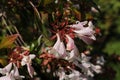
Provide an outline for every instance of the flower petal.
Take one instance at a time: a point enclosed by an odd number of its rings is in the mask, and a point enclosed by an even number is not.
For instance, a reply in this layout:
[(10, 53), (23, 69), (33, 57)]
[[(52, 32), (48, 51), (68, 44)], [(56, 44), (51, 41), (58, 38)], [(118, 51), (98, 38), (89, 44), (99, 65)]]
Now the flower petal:
[(101, 71), (101, 66), (97, 65), (91, 65), (91, 66), (94, 72), (95, 71), (96, 73), (100, 73)]
[(90, 28), (85, 28), (85, 29), (77, 31), (77, 30), (73, 32), (77, 33), (77, 36), (85, 42), (85, 43), (90, 44), (94, 41), (92, 40), (96, 40), (95, 36), (92, 34), (94, 34), (94, 30), (93, 32)]
[(61, 57), (63, 57), (67, 54), (66, 53), (65, 47), (63, 41), (62, 43), (61, 41), (60, 46), (58, 51)]
[(65, 59), (71, 61), (73, 61), (78, 58), (76, 57), (79, 57), (79, 52), (76, 46), (74, 46), (74, 49), (69, 52), (71, 53), (67, 53), (70, 55), (68, 57), (67, 55)]
[(71, 52), (72, 48), (73, 50), (75, 46), (74, 41), (69, 35), (66, 35), (67, 39), (68, 39), (67, 46), (66, 50), (70, 50)]
[(69, 27), (73, 28), (77, 30), (83, 29), (84, 28), (83, 24), (85, 24), (78, 21), (76, 21), (77, 24), (70, 25)]
[(58, 50), (61, 42), (60, 39), (60, 38), (59, 34), (56, 34), (57, 38), (57, 40), (53, 47), (55, 50)]
[(35, 55), (33, 54), (31, 54), (29, 55), (30, 59), (34, 59), (35, 57)]
[(74, 30), (74, 32), (79, 34), (82, 35), (88, 35), (89, 36), (94, 34), (95, 32), (89, 27), (85, 27), (84, 29), (78, 30)]
[(14, 76), (20, 76), (18, 70), (18, 69), (15, 64), (13, 64), (14, 68)]
[(0, 73), (4, 75), (5, 74), (9, 73), (12, 67), (12, 63), (10, 63), (2, 69), (0, 67)]
[(24, 66), (27, 62), (27, 60), (28, 56), (23, 56), (23, 58), (21, 62), (21, 65)]
[[(94, 26), (90, 20), (88, 23), (88, 27), (82, 27), (84, 28), (74, 30), (74, 31), (78, 37), (84, 41), (85, 43), (90, 44), (94, 41), (92, 40), (96, 40), (95, 36), (94, 35), (95, 31), (93, 29)], [(82, 24), (82, 23), (81, 22), (81, 24)], [(84, 24), (84, 23), (83, 22), (83, 24)]]
[(82, 39), (86, 44), (92, 44), (93, 42), (94, 41), (90, 38), (85, 36), (79, 36), (81, 40)]
[(4, 76), (0, 77), (0, 80), (15, 80), (14, 78), (12, 79), (11, 78), (8, 74), (7, 76)]
[(53, 47), (53, 50), (54, 48), (56, 52), (57, 51), (59, 56), (57, 57), (62, 57), (66, 55), (66, 51), (65, 48), (64, 43), (60, 41), (60, 37), (59, 34), (55, 34), (57, 35), (57, 40)]
[(33, 77), (34, 72), (34, 68), (29, 64), (27, 64), (27, 66), (28, 72), (31, 77)]
[(89, 21), (88, 24), (88, 28), (89, 26), (92, 30), (94, 27), (94, 26), (92, 22), (93, 21)]

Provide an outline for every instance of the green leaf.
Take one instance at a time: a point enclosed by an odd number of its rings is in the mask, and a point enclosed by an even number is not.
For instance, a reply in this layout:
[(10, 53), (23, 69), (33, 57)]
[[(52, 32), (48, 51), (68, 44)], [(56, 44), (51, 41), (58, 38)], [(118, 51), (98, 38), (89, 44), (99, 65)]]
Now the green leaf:
[(45, 45), (50, 46), (54, 45), (53, 44), (53, 41), (52, 41), (45, 37), (43, 37), (42, 40), (44, 41)]
[(19, 35), (20, 34), (15, 34), (13, 35), (7, 36), (2, 38), (1, 42), (0, 43), (0, 49), (4, 48), (8, 48), (9, 47), (14, 43), (16, 39)]

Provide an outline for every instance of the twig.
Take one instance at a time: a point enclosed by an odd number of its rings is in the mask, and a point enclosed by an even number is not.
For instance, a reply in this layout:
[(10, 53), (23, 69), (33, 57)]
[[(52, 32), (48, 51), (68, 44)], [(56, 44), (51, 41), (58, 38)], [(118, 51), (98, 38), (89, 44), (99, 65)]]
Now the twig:
[[(10, 34), (11, 35), (13, 35), (12, 31), (10, 29), (7, 24), (7, 22), (6, 22), (4, 17), (2, 15), (2, 20), (5, 26)], [(15, 44), (18, 45), (18, 44), (15, 40)]]
[(30, 4), (33, 8), (38, 17), (41, 22), (42, 24), (43, 22), (37, 9), (34, 4), (30, 1), (29, 2)]

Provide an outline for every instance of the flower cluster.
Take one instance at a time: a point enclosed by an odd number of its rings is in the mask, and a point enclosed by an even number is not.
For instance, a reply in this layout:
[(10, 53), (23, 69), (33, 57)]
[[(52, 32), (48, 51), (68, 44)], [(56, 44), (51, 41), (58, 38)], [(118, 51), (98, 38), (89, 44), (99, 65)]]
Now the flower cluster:
[[(74, 41), (74, 38), (77, 37), (84, 41), (85, 43), (90, 44), (95, 40), (96, 40), (95, 35), (95, 31), (93, 29), (94, 27), (91, 21), (86, 21), (82, 22), (76, 21), (76, 24), (71, 25), (67, 25), (61, 28), (57, 28), (57, 32), (58, 30), (57, 34), (56, 32), (57, 40), (53, 47), (53, 50), (57, 52), (58, 54), (55, 56), (59, 55), (59, 57), (65, 58), (66, 56), (66, 60), (68, 57), (68, 59), (72, 59), (72, 57), (76, 55), (77, 57), (78, 51)], [(69, 57), (67, 56), (69, 53)], [(61, 27), (60, 25), (59, 27)]]
[[(84, 50), (80, 50), (82, 47), (79, 46), (84, 46), (91, 45), (96, 39), (96, 35), (100, 34), (100, 30), (96, 28), (95, 27), (92, 19), (82, 18), (86, 16), (86, 12), (88, 12), (91, 10), (98, 13), (98, 12), (94, 6), (92, 6), (92, 2), (87, 6), (87, 2), (88, 1), (80, 0), (34, 0), (36, 1), (29, 0), (25, 1), (25, 2), (21, 0), (22, 1), (12, 1), (16, 3), (16, 4), (20, 3), (20, 5), (13, 9), (10, 10), (15, 11), (19, 8), (19, 10), (16, 15), (15, 19), (20, 17), (20, 21), (21, 23), (23, 19), (24, 21), (24, 17), (22, 14), (18, 15), (20, 11), (23, 10), (22, 11), (26, 10), (26, 11), (22, 13), (30, 13), (29, 16), (33, 16), (30, 19), (35, 19), (30, 21), (30, 25), (27, 22), (27, 26), (31, 26), (33, 27), (31, 28), (24, 28), (30, 30), (29, 34), (33, 33), (32, 37), (33, 39), (30, 43), (28, 39), (28, 44), (24, 42), (21, 35), (15, 37), (15, 36), (5, 38), (5, 42), (4, 40), (2, 41), (3, 47), (0, 46), (0, 48), (4, 48), (8, 45), (13, 45), (11, 44), (15, 42), (15, 47), (10, 48), (11, 52), (10, 53), (9, 52), (7, 57), (8, 63), (4, 68), (0, 68), (0, 80), (23, 80), (21, 79), (30, 80), (38, 80), (40, 79), (47, 80), (92, 80), (96, 73), (101, 73), (102, 71), (102, 65), (103, 67), (105, 61), (103, 57), (98, 57), (95, 63), (94, 64), (91, 60), (90, 51), (88, 48), (84, 48)], [(12, 31), (12, 28), (8, 28), (8, 32), (12, 35), (15, 33), (20, 34), (15, 26), (14, 26)], [(7, 23), (11, 24), (13, 23), (17, 24), (17, 22), (10, 22), (8, 19), (8, 22), (5, 22), (6, 17), (2, 16), (3, 23), (7, 26)], [(30, 15), (34, 12), (34, 16)], [(7, 2), (12, 5), (12, 2)], [(76, 2), (79, 2), (79, 5), (76, 4)], [(25, 69), (25, 72), (21, 72), (22, 70), (24, 71)], [(86, 6), (86, 7), (81, 8), (83, 7), (81, 6)], [(27, 17), (27, 19), (29, 20), (29, 17)], [(79, 43), (83, 43), (84, 44), (79, 44)], [(23, 29), (21, 28), (17, 28), (19, 29)], [(10, 12), (13, 13), (15, 12)], [(84, 12), (85, 14), (83, 15)], [(37, 37), (40, 36), (39, 38)]]
[(8, 65), (3, 68), (0, 68), (0, 73), (4, 76), (0, 77), (0, 80), (23, 80), (21, 79), (25, 77), (23, 75), (22, 77), (19, 73), (17, 66), (13, 63), (9, 63)]
[[(31, 67), (32, 63), (32, 59), (36, 58), (35, 57), (35, 55), (33, 54), (29, 54), (29, 50), (23, 47), (16, 47), (9, 55), (9, 62), (10, 62), (5, 68), (1, 69), (1, 73), (4, 75), (5, 74), (7, 75), (4, 77), (1, 77), (0, 79), (4, 79), (5, 78), (5, 80), (8, 80), (7, 77), (11, 77), (10, 78), (9, 80), (16, 80), (16, 76), (19, 77), (20, 77), (18, 70), (18, 68), (19, 68), (26, 65), (27, 67), (28, 72), (31, 78), (32, 76), (33, 78), (34, 72), (34, 70), (32, 66)], [(13, 65), (13, 70), (11, 70), (12, 68)]]
[[(45, 49), (47, 50), (43, 52), (46, 54), (43, 54), (39, 57), (42, 58), (43, 58), (43, 64), (47, 66), (50, 70), (52, 66), (49, 64), (55, 64), (59, 68), (52, 73), (55, 73), (59, 78), (59, 80), (87, 80), (91, 79), (94, 75), (94, 73), (101, 73), (102, 71), (102, 69), (99, 63), (105, 64), (104, 63), (104, 58), (100, 63), (100, 59), (99, 58), (95, 65), (90, 62), (91, 57), (87, 57), (87, 51), (85, 52), (80, 53), (75, 43), (74, 39), (78, 37), (80, 39), (87, 44), (91, 44), (95, 39), (96, 41), (95, 35), (94, 24), (93, 26), (92, 21), (84, 21), (82, 22), (76, 21), (76, 24), (68, 25), (69, 24), (62, 26), (64, 27), (58, 26), (56, 28), (56, 33), (54, 37), (56, 36), (57, 39), (53, 47), (47, 48)], [(65, 66), (61, 66), (62, 65), (59, 60), (58, 63), (56, 63), (54, 61), (56, 60), (57, 62), (57, 59), (63, 59), (67, 61), (69, 61), (63, 65)], [(73, 65), (75, 66), (68, 65), (69, 63)], [(58, 66), (58, 65), (57, 64), (58, 64), (60, 65)], [(50, 65), (47, 65), (48, 64)], [(70, 74), (67, 74), (68, 73)]]

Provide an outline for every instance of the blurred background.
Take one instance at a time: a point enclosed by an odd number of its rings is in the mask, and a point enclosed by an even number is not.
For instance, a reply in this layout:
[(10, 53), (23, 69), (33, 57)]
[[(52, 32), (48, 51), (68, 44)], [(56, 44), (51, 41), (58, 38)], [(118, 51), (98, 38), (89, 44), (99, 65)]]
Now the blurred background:
[[(107, 65), (112, 68), (112, 69), (109, 70), (108, 68), (108, 74), (112, 74), (107, 76), (110, 78), (105, 80), (112, 80), (112, 79), (114, 77), (116, 78), (114, 79), (113, 80), (120, 80), (120, 0), (98, 0), (97, 2), (100, 7), (101, 13), (101, 15), (98, 21), (98, 25), (101, 29), (101, 33), (102, 37), (100, 37), (98, 42), (100, 42), (99, 47), (98, 45), (94, 47), (96, 47), (96, 52), (101, 53), (102, 53), (110, 58), (107, 58), (108, 62), (107, 60)], [(111, 70), (113, 69), (113, 71)]]

